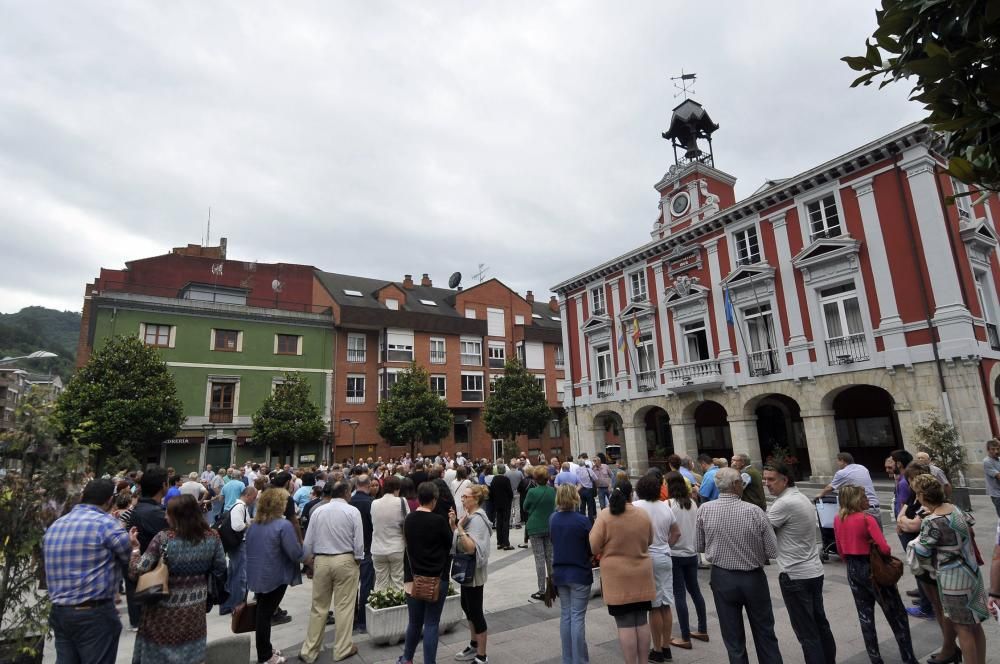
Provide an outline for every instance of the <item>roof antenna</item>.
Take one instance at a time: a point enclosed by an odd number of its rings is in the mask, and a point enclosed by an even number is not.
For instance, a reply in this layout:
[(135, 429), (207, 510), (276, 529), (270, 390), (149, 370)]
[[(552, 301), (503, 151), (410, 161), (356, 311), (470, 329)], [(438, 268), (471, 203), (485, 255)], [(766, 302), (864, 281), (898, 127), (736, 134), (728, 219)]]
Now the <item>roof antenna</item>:
[(210, 236), (211, 214), (211, 206), (208, 209), (208, 218), (206, 232), (205, 241), (203, 246), (207, 247), (210, 242)]
[(490, 267), (483, 263), (478, 264), (479, 271), (472, 276), (472, 278), (477, 279), (479, 283), (482, 283), (489, 268)]
[[(674, 99), (682, 95), (686, 101), (689, 97), (689, 94), (695, 94), (693, 87), (695, 83), (697, 75), (696, 73), (685, 74), (682, 67), (680, 76), (672, 77), (669, 79), (676, 82), (673, 83), (675, 89), (681, 91), (674, 94)], [(676, 81), (680, 81), (679, 85)]]

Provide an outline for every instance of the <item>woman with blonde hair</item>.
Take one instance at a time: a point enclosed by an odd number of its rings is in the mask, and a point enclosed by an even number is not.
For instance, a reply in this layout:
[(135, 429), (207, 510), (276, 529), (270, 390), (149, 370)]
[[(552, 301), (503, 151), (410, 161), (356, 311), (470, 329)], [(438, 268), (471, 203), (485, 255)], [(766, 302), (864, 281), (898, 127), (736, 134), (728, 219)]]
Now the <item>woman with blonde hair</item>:
[(913, 651), (907, 614), (896, 586), (881, 586), (873, 583), (869, 555), (873, 543), (883, 555), (889, 555), (891, 550), (881, 530), (881, 526), (872, 515), (867, 513), (869, 505), (863, 486), (847, 485), (839, 490), (840, 510), (834, 521), (835, 540), (838, 554), (846, 563), (848, 582), (854, 598), (863, 637), (868, 655), (873, 664), (881, 664), (882, 660), (875, 626), (874, 607), (876, 603), (881, 607), (887, 621), (895, 636), (904, 664), (916, 664), (917, 660)]
[(916, 558), (921, 567), (935, 573), (938, 594), (945, 617), (956, 629), (961, 649), (949, 656), (934, 658), (939, 663), (963, 661), (979, 664), (985, 664), (985, 635), (981, 624), (990, 614), (987, 605), (987, 594), (982, 574), (977, 561), (973, 540), (974, 518), (946, 501), (942, 484), (930, 474), (917, 475), (910, 485), (917, 499), (927, 512), (921, 524), (919, 536), (911, 545)]
[(270, 664), (280, 664), (286, 661), (280, 652), (273, 648), (270, 639), (272, 618), (296, 572), (303, 555), (303, 549), (292, 523), (284, 517), (289, 494), (284, 488), (270, 488), (259, 495), (255, 516), (247, 531), (245, 546), (247, 554), (247, 581), (249, 590), (254, 591), (257, 604), (256, 615), (256, 649), (258, 662)]
[(465, 649), (455, 655), (455, 659), (462, 661), (473, 661), (479, 664), (487, 664), (487, 625), (483, 611), (484, 587), (487, 580), (487, 567), (491, 548), (492, 526), (483, 507), (489, 495), (489, 489), (483, 485), (467, 484), (460, 490), (459, 497), (466, 514), (465, 518), (457, 521), (453, 536), (452, 553), (475, 554), (476, 564), (473, 580), (461, 585), (461, 604), (470, 628), (470, 643)]
[(589, 535), (592, 525), (587, 517), (577, 511), (580, 503), (580, 497), (575, 485), (565, 484), (559, 487), (556, 493), (557, 511), (551, 515), (549, 523), (549, 536), (552, 543), (553, 559), (553, 581), (558, 593), (561, 607), (560, 630), (563, 664), (586, 664), (590, 661), (586, 643), (585, 619), (593, 582), (592, 557), (589, 541)]

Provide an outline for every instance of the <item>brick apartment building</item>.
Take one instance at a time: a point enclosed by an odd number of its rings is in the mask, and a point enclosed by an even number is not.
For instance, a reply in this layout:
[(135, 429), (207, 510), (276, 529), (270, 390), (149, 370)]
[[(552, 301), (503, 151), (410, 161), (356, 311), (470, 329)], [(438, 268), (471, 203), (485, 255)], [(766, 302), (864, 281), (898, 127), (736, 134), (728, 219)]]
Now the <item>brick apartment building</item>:
[[(504, 360), (516, 353), (542, 384), (554, 416), (546, 430), (519, 442), (523, 451), (561, 454), (569, 448), (561, 402), (563, 397), (562, 336), (556, 301), (536, 302), (530, 292), (522, 297), (494, 279), (465, 290), (435, 288), (426, 274), (418, 284), (408, 277), (396, 282), (322, 272), (309, 265), (252, 263), (227, 259), (225, 238), (217, 248), (188, 245), (159, 256), (130, 261), (123, 270), (102, 269), (99, 277), (86, 287), (77, 364), (85, 363), (94, 349), (116, 334), (135, 333), (157, 349), (175, 378), (185, 410), (183, 429), (157, 449), (144, 450), (142, 461), (165, 463), (185, 472), (212, 462), (215, 466), (252, 459), (295, 464), (349, 456), (354, 441), (360, 454), (388, 457), (401, 455), (405, 449), (391, 447), (377, 435), (376, 408), (398, 373), (415, 360), (431, 372), (433, 385), (455, 415), (455, 427), (447, 438), (423, 449), (480, 456), (499, 455), (499, 446), (483, 428), (481, 413), (492, 380), (503, 373)], [(286, 371), (302, 372), (312, 387), (312, 395), (332, 433), (321, 445), (297, 447), (282, 458), (252, 440), (250, 418)]]

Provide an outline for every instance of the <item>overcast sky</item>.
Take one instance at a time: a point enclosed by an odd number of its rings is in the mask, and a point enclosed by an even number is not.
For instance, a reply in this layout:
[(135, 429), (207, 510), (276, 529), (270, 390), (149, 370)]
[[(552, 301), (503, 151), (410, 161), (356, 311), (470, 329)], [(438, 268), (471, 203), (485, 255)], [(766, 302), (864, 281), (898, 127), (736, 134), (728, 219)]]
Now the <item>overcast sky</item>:
[(549, 286), (649, 240), (658, 200), (652, 188), (674, 159), (661, 134), (678, 99), (670, 78), (683, 70), (699, 74), (694, 96), (721, 126), (715, 137), (716, 166), (738, 178), (737, 197), (746, 197), (766, 179), (793, 175), (921, 117), (920, 105), (905, 101), (909, 85), (849, 90), (853, 74), (838, 57), (861, 54), (874, 25), (875, 0), (834, 2), (537, 2), (69, 2), (0, 0), (0, 224), (3, 247), (0, 312), (12, 312), (31, 304), (79, 311), (84, 287), (103, 267), (121, 268), (125, 261), (165, 253), (171, 246), (201, 242), (210, 206), (212, 244), (225, 235), (231, 259), (304, 263), (332, 271), (389, 279), (428, 272), (439, 286), (457, 269), (470, 285), (478, 263), (517, 291), (547, 296)]

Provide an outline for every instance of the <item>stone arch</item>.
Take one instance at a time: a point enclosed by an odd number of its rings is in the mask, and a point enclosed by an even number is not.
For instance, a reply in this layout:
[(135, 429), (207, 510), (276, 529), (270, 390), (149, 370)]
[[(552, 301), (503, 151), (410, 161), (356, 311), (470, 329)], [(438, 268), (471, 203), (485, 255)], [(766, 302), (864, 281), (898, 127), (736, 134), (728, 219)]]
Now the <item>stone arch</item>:
[(699, 454), (705, 453), (715, 457), (724, 457), (728, 459), (732, 454), (733, 446), (728, 420), (728, 413), (724, 406), (717, 401), (705, 400), (687, 406), (694, 421), (695, 437)]
[(754, 417), (760, 449), (760, 457), (765, 463), (777, 447), (788, 451), (788, 456), (796, 460), (792, 468), (799, 478), (809, 476), (811, 469), (804, 424), (801, 414), (801, 409), (797, 400), (785, 394), (774, 392), (760, 395), (748, 401), (743, 412)]
[[(609, 446), (618, 446), (617, 450), (613, 449), (612, 456), (620, 456), (625, 447), (625, 420), (621, 414), (613, 410), (604, 410), (599, 412), (594, 416), (592, 430), (594, 435), (592, 443), (594, 455), (601, 452), (608, 453)], [(582, 446), (581, 451), (589, 451), (586, 446)]]
[(838, 447), (842, 451), (851, 453), (856, 463), (866, 466), (872, 473), (881, 473), (885, 457), (893, 450), (903, 446), (899, 420), (896, 410), (896, 400), (892, 393), (883, 386), (868, 384), (839, 385), (823, 397), (824, 408), (828, 404), (833, 413), (836, 429)]
[(648, 461), (651, 465), (665, 466), (666, 457), (674, 452), (670, 417), (666, 410), (660, 406), (654, 404), (642, 407), (636, 411), (633, 417), (633, 425), (644, 434), (640, 439), (645, 442)]

